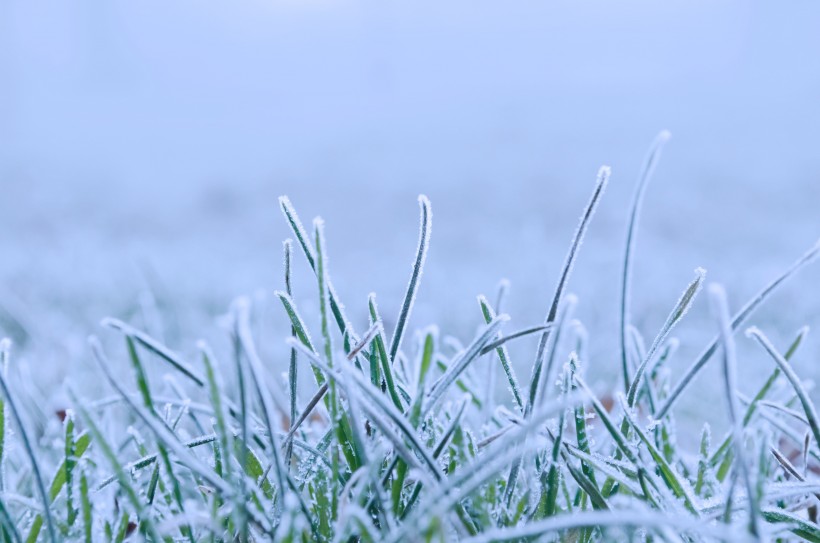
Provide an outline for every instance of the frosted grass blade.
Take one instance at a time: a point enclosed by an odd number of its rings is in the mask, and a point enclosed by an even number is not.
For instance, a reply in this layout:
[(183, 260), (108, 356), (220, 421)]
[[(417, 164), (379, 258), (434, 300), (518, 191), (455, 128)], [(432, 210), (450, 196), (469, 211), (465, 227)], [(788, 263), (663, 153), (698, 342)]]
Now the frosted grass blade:
[(196, 458), (190, 454), (188, 450), (170, 430), (152, 414), (147, 412), (144, 408), (138, 405), (131, 399), (111, 372), (107, 359), (102, 351), (98, 341), (92, 338), (91, 345), (98, 365), (111, 385), (120, 395), (124, 401), (145, 425), (149, 427), (160, 441), (172, 451), (180, 462), (208, 483), (223, 492), (227, 496), (233, 496), (233, 490), (220, 478), (216, 477), (213, 471)]
[[(519, 384), (513, 368), (510, 362), (509, 354), (503, 343), (498, 343), (505, 339), (499, 332), (495, 347), (498, 357), (508, 381), (509, 387), (518, 410), (523, 413), (524, 407)], [(482, 311), (486, 324), (490, 324), (497, 314), (490, 305), (486, 298), (482, 295), (477, 298)]]
[(642, 167), (638, 183), (632, 201), (625, 245), (621, 283), (620, 323), (621, 359), (624, 384), (627, 390), (633, 381), (629, 374), (628, 336), (627, 332), (631, 317), (632, 264), (635, 241), (645, 193), (661, 155), (662, 149), (671, 136), (669, 132), (665, 130), (660, 132), (652, 144)]
[(733, 337), (727, 298), (722, 286), (713, 283), (709, 289), (709, 293), (712, 309), (719, 324), (722, 351), (725, 392), (732, 429), (736, 462), (747, 492), (749, 507), (749, 524), (748, 528), (753, 537), (759, 539), (761, 532), (759, 524), (759, 512), (757, 500), (753, 498), (755, 493), (749, 468), (745, 458), (745, 453), (743, 439), (743, 428), (740, 416), (740, 407), (736, 391), (737, 387), (735, 343)]
[(444, 394), (447, 389), (453, 384), (469, 365), (480, 355), (481, 351), (493, 338), (502, 324), (509, 320), (509, 315), (499, 315), (488, 324), (467, 348), (464, 352), (460, 354), (450, 366), (445, 374), (440, 377), (432, 386), (424, 402), (423, 414), (429, 413)]
[(695, 272), (696, 277), (687, 287), (656, 337), (637, 370), (634, 379), (628, 389), (627, 403), (629, 407), (634, 407), (637, 396), (644, 374), (647, 370), (648, 365), (652, 362), (655, 355), (666, 340), (673, 329), (687, 313), (701, 288), (707, 271), (699, 267)]
[(753, 327), (747, 330), (747, 335), (757, 341), (767, 352), (777, 364), (794, 389), (798, 397), (806, 415), (807, 421), (812, 431), (816, 443), (820, 448), (820, 425), (815, 407), (808, 394), (802, 384), (800, 379), (794, 371), (789, 363), (775, 348), (764, 334), (757, 327)]
[(150, 336), (123, 322), (117, 319), (111, 318), (106, 318), (101, 323), (102, 326), (111, 328), (117, 330), (126, 335), (133, 338), (151, 352), (155, 354), (170, 364), (200, 387), (205, 387), (205, 380), (175, 353)]
[[(292, 429), (298, 413), (297, 399), (298, 373), (297, 355), (295, 349), (291, 347), (289, 361), (288, 374), (290, 410), (289, 415)], [(283, 262), (284, 273), (285, 291), (289, 298), (293, 296), (292, 288), (291, 271), (292, 240), (288, 239), (283, 243), (284, 263)], [(291, 443), (288, 443), (285, 454), (285, 465), (289, 468), (291, 462), (293, 447)], [(296, 335), (295, 327), (291, 324), (291, 337)]]
[[(51, 514), (50, 501), (47, 494), (38, 462), (26, 427), (24, 423), (15, 398), (12, 394), (5, 375), (0, 370), (0, 387), (8, 409), (18, 427), (19, 435), (31, 465), (34, 483), (43, 507), (45, 521), (50, 540), (54, 543), (59, 541), (55, 522)], [(7, 338), (0, 341), (0, 353), (3, 368), (7, 367), (9, 358), (10, 342)]]
[[(742, 325), (762, 303), (766, 301), (776, 289), (804, 266), (813, 260), (820, 252), (820, 240), (815, 245), (782, 274), (770, 283), (753, 298), (737, 313), (732, 317), (730, 329), (734, 331)], [(687, 388), (694, 378), (714, 354), (718, 347), (720, 338), (716, 337), (691, 366), (686, 371), (678, 383), (666, 399), (664, 403), (655, 415), (656, 419), (662, 419), (674, 405), (683, 391)]]
[[(578, 225), (565, 260), (559, 280), (545, 321), (548, 325), (554, 323), (557, 317), (562, 298), (584, 236), (601, 197), (607, 185), (611, 171), (608, 166), (603, 166), (599, 170), (595, 188)], [(547, 345), (550, 338), (550, 331), (546, 330), (541, 336), (533, 365), (528, 402), (525, 409), (525, 416), (529, 416), (533, 409), (538, 395), (542, 380), (541, 375), (544, 358), (547, 351)]]
[(370, 317), (370, 321), (372, 325), (379, 325), (380, 331), (376, 336), (374, 340), (375, 346), (375, 350), (380, 362), (382, 375), (384, 379), (384, 384), (396, 408), (403, 412), (404, 408), (395, 383), (393, 368), (393, 360), (389, 357), (385, 347), (384, 330), (376, 301), (376, 297), (375, 293), (371, 293), (368, 298), (368, 305)]
[(737, 534), (729, 528), (724, 528), (717, 525), (713, 526), (689, 518), (672, 516), (650, 511), (589, 511), (560, 516), (511, 528), (501, 528), (489, 530), (475, 537), (463, 540), (467, 543), (499, 543), (509, 541), (539, 540), (548, 535), (553, 535), (571, 530), (592, 527), (611, 529), (615, 528), (674, 529), (680, 532), (694, 534), (732, 543), (749, 542), (754, 540)]
[(114, 450), (104, 437), (97, 425), (86, 409), (79, 401), (73, 391), (69, 388), (68, 393), (76, 410), (84, 421), (94, 442), (113, 469), (119, 482), (129, 501), (141, 520), (141, 528), (146, 530), (157, 542), (162, 539), (154, 523), (151, 515), (147, 514), (138, 493), (131, 483), (130, 478), (121, 465)]
[(414, 303), (418, 287), (418, 283), (421, 277), (429, 246), (432, 224), (432, 213), (429, 199), (421, 194), (418, 199), (420, 208), (420, 225), (418, 246), (411, 276), (399, 316), (393, 333), (389, 352), (390, 360), (395, 360), (400, 347), (406, 325)]
[[(289, 225), (293, 231), (300, 245), (311, 268), (314, 272), (318, 274), (317, 265), (317, 260), (314, 249), (309, 236), (302, 224), (293, 206), (287, 196), (281, 196), (279, 199), (281, 209)], [(346, 334), (356, 342), (355, 335), (351, 326), (344, 313), (344, 307), (339, 301), (332, 284), (328, 282), (327, 287), (330, 306), (341, 333)]]

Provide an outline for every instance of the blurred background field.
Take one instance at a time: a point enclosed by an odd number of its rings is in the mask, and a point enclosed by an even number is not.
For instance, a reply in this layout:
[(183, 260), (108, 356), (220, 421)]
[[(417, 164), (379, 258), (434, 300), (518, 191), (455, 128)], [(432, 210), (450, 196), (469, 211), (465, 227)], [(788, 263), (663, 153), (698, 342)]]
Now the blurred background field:
[[(493, 294), (500, 277), (513, 282), (507, 306), (518, 329), (542, 320), (565, 252), (599, 165), (611, 164), (614, 176), (582, 251), (570, 289), (581, 297), (578, 314), (591, 331), (593, 376), (616, 375), (617, 291), (629, 200), (647, 147), (661, 128), (673, 132), (648, 193), (636, 260), (634, 323), (651, 339), (698, 265), (709, 269), (709, 278), (724, 283), (736, 308), (813, 244), (820, 234), (820, 4), (808, 1), (781, 3), (727, 1), (453, 2), (81, 2), (51, 5), (11, 0), (0, 6), (0, 329), (12, 338), (37, 387), (48, 391), (74, 367), (89, 367), (85, 338), (103, 316), (114, 315), (153, 330), (181, 352), (191, 352), (195, 338), (219, 334), (214, 325), (235, 295), (247, 293), (269, 302), (269, 325), (264, 340), (269, 362), (277, 365), (287, 327), (270, 293), (281, 286), (281, 240), (289, 235), (276, 198), (287, 193), (306, 221), (320, 213), (326, 220), (333, 281), (355, 322), (363, 329), (367, 293), (376, 291), (390, 328), (408, 279), (417, 236), (416, 194), (429, 194), (434, 212), (432, 246), (411, 326), (435, 324), (467, 341), (481, 320), (475, 295)], [(813, 265), (791, 282), (752, 319), (783, 345), (800, 325), (818, 323), (820, 265)], [(673, 367), (686, 365), (715, 330), (702, 299), (680, 332), (685, 344)], [(743, 388), (757, 386), (772, 363), (741, 339)], [(315, 286), (300, 258), (295, 293), (307, 313), (315, 306)], [(795, 364), (801, 374), (815, 379), (820, 342), (812, 335)], [(520, 373), (526, 376), (535, 345), (525, 340), (513, 347)]]

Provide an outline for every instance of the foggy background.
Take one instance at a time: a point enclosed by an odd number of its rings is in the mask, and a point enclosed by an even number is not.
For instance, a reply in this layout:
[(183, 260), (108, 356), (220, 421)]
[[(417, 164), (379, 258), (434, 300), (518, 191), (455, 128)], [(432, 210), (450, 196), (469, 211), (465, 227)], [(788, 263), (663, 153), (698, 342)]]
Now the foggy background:
[[(287, 323), (270, 294), (282, 286), (281, 241), (289, 235), (276, 198), (287, 193), (307, 224), (317, 214), (326, 219), (331, 275), (355, 325), (364, 329), (367, 293), (376, 291), (389, 330), (398, 312), (418, 240), (417, 194), (428, 194), (434, 207), (432, 244), (411, 328), (434, 323), (467, 343), (481, 321), (476, 294), (494, 295), (499, 278), (513, 283), (505, 308), (514, 317), (508, 331), (542, 321), (566, 250), (601, 163), (612, 165), (613, 177), (584, 245), (569, 289), (580, 296), (579, 314), (592, 337), (590, 371), (594, 381), (617, 371), (617, 292), (629, 202), (648, 145), (662, 128), (672, 132), (645, 202), (635, 263), (634, 322), (650, 341), (699, 265), (726, 286), (735, 309), (810, 247), (820, 235), (820, 168), (820, 4), (808, 1), (781, 3), (728, 1), (448, 2), (247, 1), (230, 3), (177, 1), (44, 3), (12, 0), (0, 5), (0, 327), (44, 391), (74, 368), (89, 366), (85, 338), (105, 315), (115, 315), (161, 336), (172, 348), (192, 353), (195, 339), (224, 335), (215, 324), (237, 294), (250, 294), (267, 308), (263, 339), (270, 364), (278, 365)], [(820, 265), (813, 265), (784, 287), (753, 319), (783, 347), (800, 325), (818, 323)], [(716, 331), (703, 297), (678, 332), (685, 344), (673, 365), (677, 376)], [(740, 373), (745, 388), (757, 387), (772, 363), (743, 337)], [(294, 286), (304, 313), (315, 312), (316, 283), (297, 253)], [(801, 375), (815, 377), (818, 341), (812, 336), (794, 364)], [(522, 339), (513, 351), (520, 378), (527, 381), (535, 341)]]

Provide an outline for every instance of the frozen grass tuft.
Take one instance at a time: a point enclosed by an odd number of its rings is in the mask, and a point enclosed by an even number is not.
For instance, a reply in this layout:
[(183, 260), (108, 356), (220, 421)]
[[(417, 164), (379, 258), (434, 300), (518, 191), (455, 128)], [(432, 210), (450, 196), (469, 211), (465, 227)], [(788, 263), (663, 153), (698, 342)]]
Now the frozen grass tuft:
[[(625, 382), (602, 392), (588, 385), (588, 332), (572, 313), (581, 300), (566, 292), (573, 266), (610, 177), (609, 167), (601, 168), (546, 309), (546, 322), (508, 330), (508, 307), (501, 308), (509, 283), (503, 279), (494, 297), (478, 296), (479, 312), (464, 319), (481, 325), (472, 339), (443, 336), (434, 325), (413, 334), (408, 329), (431, 238), (432, 206), (421, 195), (419, 236), (405, 297), (384, 303), (396, 325), (388, 337), (374, 293), (360, 303), (367, 318), (356, 333), (331, 282), (324, 223), (316, 218), (309, 232), (286, 196), (279, 203), (295, 240), (285, 240), (281, 290), (275, 292), (276, 308), (290, 322), (282, 331), (266, 329), (260, 300), (238, 297), (225, 320), (228, 346), (220, 351), (199, 340), (191, 360), (135, 326), (113, 318), (102, 321), (108, 338), (123, 345), (122, 355), (108, 357), (100, 340), (90, 338), (89, 358), (96, 361), (96, 397), (77, 396), (87, 383), (67, 388), (72, 404), (59, 425), (46, 419), (15, 372), (9, 372), (11, 344), (0, 341), (0, 542), (73, 541), (303, 542), (502, 541), (758, 541), (803, 539), (820, 543), (817, 511), (820, 488), (820, 421), (794, 358), (809, 329), (803, 328), (783, 353), (757, 328), (747, 329), (748, 340), (734, 334), (776, 289), (820, 252), (818, 244), (732, 316), (725, 289), (712, 285), (708, 289), (717, 335), (683, 376), (674, 381), (667, 366), (679, 343), (672, 334), (699, 298), (706, 272), (698, 268), (669, 313), (649, 344), (632, 324), (630, 275), (638, 221), (645, 191), (669, 133), (658, 135), (642, 171), (628, 218), (619, 319), (612, 319), (621, 343), (606, 363), (616, 365)], [(677, 401), (716, 352), (721, 354), (725, 393), (714, 406), (725, 410), (732, 429), (716, 443), (707, 424), (698, 439), (679, 439), (672, 414)], [(742, 395), (736, 386), (743, 372), (735, 347), (736, 341), (754, 341), (772, 362), (772, 374), (752, 398)], [(507, 346), (528, 341), (536, 343), (529, 381), (520, 381)], [(293, 262), (300, 250), (312, 273), (310, 278), (293, 277)], [(274, 359), (260, 339), (282, 338), (282, 360)], [(314, 307), (300, 308), (298, 300), (315, 297)], [(496, 378), (507, 384), (506, 393), (493, 390)], [(696, 450), (680, 445), (700, 441)]]

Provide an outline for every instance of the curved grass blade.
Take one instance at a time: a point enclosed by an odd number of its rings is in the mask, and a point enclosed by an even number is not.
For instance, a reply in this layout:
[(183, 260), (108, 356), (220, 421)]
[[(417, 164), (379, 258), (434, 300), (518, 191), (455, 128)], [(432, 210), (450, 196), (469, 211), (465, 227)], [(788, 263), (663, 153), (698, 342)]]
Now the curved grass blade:
[(284, 308), (290, 319), (295, 332), (295, 336), (307, 347), (312, 351), (316, 352), (307, 329), (302, 319), (290, 294), (282, 291), (275, 291), (274, 294), (279, 298), (282, 303)]
[(789, 525), (790, 531), (799, 537), (807, 541), (814, 543), (820, 543), (820, 528), (815, 524), (810, 523), (796, 515), (783, 510), (762, 510), (760, 515), (768, 522), (774, 524), (779, 524), (781, 523)]
[(418, 199), (420, 208), (420, 225), (418, 246), (411, 276), (399, 316), (393, 333), (389, 352), (390, 360), (395, 360), (399, 350), (407, 322), (414, 303), (418, 287), (418, 283), (421, 277), (428, 250), (432, 224), (432, 213), (429, 199), (424, 195), (420, 195)]
[[(776, 366), (772, 373), (759, 390), (747, 407), (743, 420), (744, 429), (750, 423), (760, 401), (765, 398), (777, 380), (781, 373), (780, 368)], [(718, 474), (718, 480), (723, 481), (728, 470), (731, 460), (731, 432), (712, 455), (709, 460), (709, 467), (716, 467), (723, 457), (724, 461), (721, 465), (721, 470)], [(799, 330), (795, 338), (788, 348), (784, 356), (787, 361), (791, 359), (802, 343), (809, 331), (809, 327), (805, 326)]]
[(117, 319), (108, 317), (101, 322), (102, 326), (111, 328), (119, 331), (125, 335), (133, 338), (151, 352), (167, 362), (176, 369), (191, 380), (200, 387), (205, 387), (205, 380), (175, 353), (147, 334)]
[(503, 345), (512, 340), (527, 336), (535, 333), (540, 332), (553, 328), (551, 325), (539, 325), (520, 330), (506, 336), (500, 337), (489, 344), (482, 348), (479, 354), (482, 356), (487, 354), (490, 352), (499, 348)]
[(683, 500), (686, 507), (694, 516), (699, 516), (697, 507), (687, 485), (669, 464), (652, 441), (639, 426), (630, 412), (630, 408), (622, 394), (618, 394), (618, 398), (623, 408), (625, 419), (636, 433), (640, 440), (648, 450), (661, 476), (672, 491), (677, 499)]
[(480, 333), (467, 348), (464, 352), (459, 355), (453, 363), (451, 363), (446, 373), (439, 378), (432, 386), (426, 397), (422, 411), (423, 415), (429, 413), (441, 398), (452, 383), (456, 381), (461, 374), (474, 360), (480, 356), (481, 351), (495, 336), (500, 326), (510, 319), (508, 315), (503, 314), (496, 317)]
[(800, 379), (794, 371), (789, 363), (775, 348), (766, 336), (757, 327), (752, 327), (747, 330), (747, 335), (755, 339), (768, 353), (777, 364), (792, 386), (799, 399), (814, 437), (816, 443), (820, 448), (820, 425), (815, 407), (808, 394), (802, 384)]
[[(23, 422), (16, 400), (12, 394), (5, 375), (0, 370), (0, 387), (7, 406), (18, 428), (19, 434), (32, 467), (33, 479), (43, 506), (44, 516), (50, 540), (54, 543), (59, 541), (55, 522), (51, 514), (50, 501), (47, 494), (38, 462), (26, 428)], [(0, 343), (0, 357), (2, 357), (2, 367), (7, 367), (11, 342), (7, 339), (2, 339)]]
[(698, 267), (695, 271), (696, 277), (687, 287), (654, 340), (649, 350), (645, 355), (628, 390), (627, 402), (629, 407), (634, 407), (638, 392), (644, 375), (657, 352), (664, 343), (673, 329), (687, 313), (701, 288), (707, 271)]
[(2, 533), (3, 539), (7, 541), (10, 540), (16, 543), (22, 543), (21, 536), (12, 518), (5, 505), (4, 499), (0, 498), (0, 527), (2, 527)]
[[(802, 256), (789, 268), (782, 274), (770, 283), (753, 298), (737, 313), (731, 319), (730, 329), (734, 331), (742, 325), (761, 304), (767, 300), (776, 289), (804, 266), (813, 260), (820, 252), (820, 239), (813, 247)], [(682, 393), (689, 385), (694, 378), (715, 353), (721, 340), (718, 335), (688, 369), (675, 387), (666, 398), (665, 402), (655, 414), (655, 418), (660, 419), (664, 418), (677, 401)]]
[(759, 505), (755, 496), (755, 490), (748, 465), (746, 461), (743, 439), (743, 428), (740, 416), (740, 406), (736, 391), (737, 387), (735, 343), (733, 337), (727, 298), (722, 286), (715, 284), (711, 284), (709, 290), (710, 301), (720, 329), (720, 338), (722, 345), (725, 394), (728, 404), (728, 410), (732, 429), (736, 462), (747, 492), (749, 508), (749, 524), (748, 529), (752, 536), (759, 540), (761, 533), (759, 523)]
[(637, 187), (632, 202), (629, 218), (624, 254), (621, 286), (620, 311), (620, 340), (622, 369), (625, 387), (628, 390), (632, 380), (629, 375), (628, 328), (631, 319), (632, 259), (633, 248), (645, 193), (660, 157), (663, 147), (671, 136), (669, 132), (665, 130), (660, 132), (652, 144), (642, 167)]
[[(523, 413), (524, 406), (517, 377), (510, 363), (508, 351), (501, 341), (505, 339), (499, 332), (494, 347), (505, 374), (516, 405), (519, 411)], [(477, 298), (486, 324), (490, 324), (497, 315), (485, 297), (482, 295)], [(487, 349), (488, 352), (493, 349)]]
[[(607, 166), (602, 166), (599, 171), (594, 191), (588, 203), (575, 233), (560, 276), (545, 322), (549, 325), (555, 322), (564, 292), (572, 270), (579, 249), (589, 224), (610, 177), (611, 169)], [(547, 345), (550, 338), (550, 329), (541, 335), (534, 363), (530, 384), (529, 398), (525, 410), (525, 416), (529, 416), (532, 412), (537, 398), (542, 381), (541, 377), (542, 367), (547, 349)]]
[[(312, 270), (318, 274), (317, 265), (317, 259), (307, 231), (304, 228), (293, 206), (287, 196), (281, 196), (279, 199), (281, 209), (287, 221), (298, 241)], [(327, 287), (330, 307), (342, 335), (347, 334), (353, 342), (357, 341), (352, 326), (347, 319), (344, 313), (344, 307), (339, 300), (332, 285), (328, 280)]]

